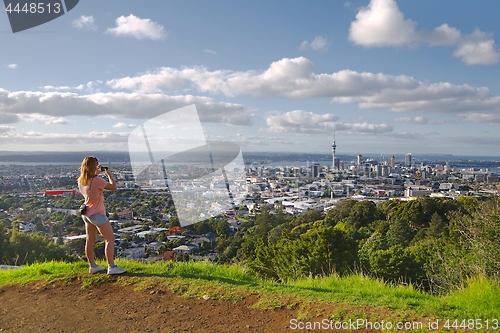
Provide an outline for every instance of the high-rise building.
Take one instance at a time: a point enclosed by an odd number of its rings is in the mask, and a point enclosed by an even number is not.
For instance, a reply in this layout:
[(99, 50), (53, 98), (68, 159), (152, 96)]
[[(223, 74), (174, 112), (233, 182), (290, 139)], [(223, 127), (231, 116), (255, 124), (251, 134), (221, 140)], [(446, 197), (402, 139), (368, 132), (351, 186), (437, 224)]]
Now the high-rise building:
[(319, 177), (320, 171), (320, 164), (317, 163), (313, 165), (313, 177), (315, 178)]
[(383, 166), (382, 169), (381, 176), (384, 177), (388, 177), (389, 175), (389, 167), (387, 166)]
[(394, 168), (395, 164), (395, 158), (396, 157), (392, 156), (389, 161), (389, 167)]
[(358, 155), (357, 158), (357, 164), (359, 167), (362, 163), (362, 155)]
[(334, 161), (334, 170), (343, 170), (343, 162), (342, 164), (340, 158), (336, 157), (335, 156), (333, 163)]
[(412, 157), (411, 153), (407, 153), (409, 154), (406, 154), (405, 159), (405, 166), (407, 167), (411, 167), (412, 165)]
[(334, 137), (332, 145), (332, 170), (338, 170), (338, 165), (336, 163), (336, 159), (335, 155), (336, 149), (337, 145), (336, 147), (335, 136), (335, 131), (334, 133)]
[(370, 177), (371, 175), (371, 169), (372, 165), (368, 163), (365, 163), (364, 166), (364, 174), (366, 177)]

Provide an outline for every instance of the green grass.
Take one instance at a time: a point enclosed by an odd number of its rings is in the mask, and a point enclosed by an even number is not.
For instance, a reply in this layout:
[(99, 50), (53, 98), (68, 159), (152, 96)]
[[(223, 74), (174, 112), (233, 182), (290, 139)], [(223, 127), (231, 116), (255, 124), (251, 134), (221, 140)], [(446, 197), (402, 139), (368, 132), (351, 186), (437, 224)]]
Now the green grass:
[(333, 276), (318, 278), (310, 278), (282, 283), (256, 278), (243, 267), (236, 265), (220, 265), (202, 262), (192, 262), (184, 263), (166, 262), (147, 264), (130, 261), (120, 261), (118, 264), (130, 272), (125, 276), (108, 276), (104, 274), (89, 275), (86, 262), (70, 263), (56, 262), (36, 263), (19, 269), (0, 271), (0, 286), (12, 284), (25, 284), (36, 281), (72, 283), (78, 282), (84, 288), (106, 283), (117, 283), (134, 286), (136, 290), (147, 290), (163, 285), (184, 297), (209, 298), (215, 300), (240, 300), (246, 295), (257, 295), (259, 301), (253, 306), (267, 311), (280, 308), (299, 309), (305, 318), (314, 314), (313, 304), (337, 304), (338, 311), (329, 315), (333, 318), (348, 318), (356, 315), (357, 311), (368, 311), (364, 307), (383, 309), (399, 314), (399, 318), (408, 318), (412, 316), (465, 319), (473, 318), (492, 319), (500, 319), (500, 285), (482, 277), (469, 280), (467, 284), (458, 290), (445, 296), (435, 296), (421, 292), (410, 285), (400, 286), (392, 286), (379, 280), (360, 275), (353, 275), (345, 277)]
[(444, 298), (446, 305), (452, 308), (449, 312), (453, 313), (457, 311), (457, 315), (462, 315), (458, 318), (495, 318), (500, 320), (500, 286), (485, 278), (481, 277), (477, 277), (467, 281), (467, 285), (459, 291), (452, 293)]
[(256, 303), (251, 306), (251, 308), (255, 309), (259, 309), (267, 311), (271, 310), (279, 309), (283, 307), (284, 305), (280, 300), (279, 298), (274, 297), (271, 295), (262, 295)]

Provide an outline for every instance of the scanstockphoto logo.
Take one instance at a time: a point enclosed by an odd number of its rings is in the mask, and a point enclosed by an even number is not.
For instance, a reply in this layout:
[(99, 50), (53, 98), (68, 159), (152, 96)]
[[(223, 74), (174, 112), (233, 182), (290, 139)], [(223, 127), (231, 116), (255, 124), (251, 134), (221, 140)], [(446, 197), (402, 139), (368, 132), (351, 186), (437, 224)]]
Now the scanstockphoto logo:
[(79, 0), (62, 0), (40, 1), (20, 1), (4, 0), (5, 8), (11, 27), (13, 33), (15, 33), (32, 28), (53, 20), (63, 15), (73, 9), (78, 4)]
[(246, 177), (245, 166), (240, 147), (234, 143), (213, 141), (207, 141), (195, 104), (168, 112), (147, 121), (132, 131), (128, 139), (128, 146), (132, 170), (137, 183), (143, 188), (151, 190), (160, 190), (164, 189), (170, 192), (181, 226), (193, 224), (221, 214), (232, 209), (246, 198)]

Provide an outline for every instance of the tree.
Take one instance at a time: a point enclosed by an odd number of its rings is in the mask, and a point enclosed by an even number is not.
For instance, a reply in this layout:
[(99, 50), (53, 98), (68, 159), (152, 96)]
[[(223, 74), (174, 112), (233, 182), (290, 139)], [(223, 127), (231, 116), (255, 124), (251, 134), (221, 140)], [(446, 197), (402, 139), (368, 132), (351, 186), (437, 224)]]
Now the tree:
[(371, 201), (361, 201), (353, 205), (350, 211), (346, 221), (348, 225), (358, 230), (361, 227), (366, 226), (371, 223), (377, 219), (377, 212), (375, 203)]
[(143, 216), (147, 215), (148, 214), (150, 210), (148, 206), (141, 206), (141, 207), (137, 209), (134, 215)]
[(45, 230), (45, 229), (42, 223), (41, 222), (37, 222), (35, 225), (34, 230), (36, 232), (44, 232)]
[(180, 223), (179, 220), (177, 216), (172, 216), (169, 221), (169, 228), (172, 228), (178, 226), (180, 227)]
[(388, 248), (386, 240), (383, 233), (379, 231), (375, 231), (369, 238), (361, 241), (359, 245), (360, 248), (358, 252), (359, 258), (363, 268), (367, 268), (369, 271), (370, 265), (370, 257), (373, 252), (380, 250), (384, 250)]
[(315, 209), (308, 209), (307, 211), (300, 215), (295, 218), (295, 225), (298, 225), (306, 223), (314, 222), (320, 220), (322, 220), (324, 217), (323, 213)]
[[(280, 279), (280, 275), (276, 270), (276, 268), (272, 260), (273, 257), (276, 261), (275, 249), (274, 245), (269, 246), (265, 243), (264, 239), (260, 238), (255, 245), (255, 255), (248, 262), (249, 268), (253, 271), (258, 275), (267, 278), (276, 279)], [(292, 262), (290, 262), (290, 267), (292, 266)]]
[(57, 260), (67, 260), (68, 258), (63, 249), (56, 244), (55, 244), (53, 240), (41, 234), (28, 234), (20, 233), (17, 229), (13, 229), (10, 236), (8, 249), (9, 256), (6, 261), (16, 265), (20, 264), (31, 263), (38, 261)]
[(408, 222), (401, 219), (397, 219), (391, 223), (388, 230), (386, 235), (387, 241), (388, 246), (401, 245), (402, 247), (406, 247), (409, 245), (415, 234), (415, 233), (410, 227)]
[(402, 205), (401, 205), (399, 210), (396, 213), (395, 219), (398, 219), (404, 221), (408, 224), (414, 227), (428, 227), (428, 220), (425, 215), (421, 201), (417, 200), (412, 200)]
[(443, 219), (436, 211), (432, 215), (429, 225), (429, 234), (434, 237), (439, 237), (443, 233), (447, 231), (448, 227), (448, 225)]
[(94, 244), (94, 254), (96, 259), (102, 259), (100, 260), (106, 259), (105, 254), (105, 242), (101, 241), (99, 241)]
[(285, 214), (283, 208), (283, 206), (281, 202), (278, 202), (275, 207), (275, 212), (274, 216), (275, 222), (276, 225), (280, 225), (289, 221), (289, 219)]
[(349, 215), (353, 206), (357, 204), (357, 201), (352, 199), (348, 199), (350, 200), (343, 200), (338, 203), (333, 209), (329, 210), (328, 215), (333, 221), (335, 223), (339, 222), (345, 218), (347, 218)]
[(10, 205), (11, 204), (7, 203), (8, 202), (4, 200), (0, 200), (0, 209), (4, 210), (5, 211), (9, 209)]
[(257, 237), (266, 238), (269, 231), (270, 230), (274, 227), (274, 220), (272, 215), (270, 214), (268, 209), (266, 205), (262, 205), (261, 212), (255, 221), (255, 227), (256, 235)]
[(378, 250), (370, 253), (369, 257), (370, 271), (376, 276), (383, 278), (384, 280), (396, 282), (411, 282), (420, 281), (425, 275), (423, 268), (415, 259), (411, 252), (405, 249), (400, 245), (395, 245), (386, 250)]
[(206, 220), (197, 223), (193, 225), (192, 226), (198, 234), (202, 235), (210, 232), (214, 230), (211, 224)]
[(203, 241), (201, 245), (201, 250), (205, 252), (209, 251), (212, 247), (210, 242), (204, 241)]
[(151, 208), (156, 208), (158, 205), (158, 203), (156, 199), (154, 198), (150, 200), (149, 203)]
[(215, 224), (214, 229), (218, 236), (229, 236), (230, 234), (230, 227), (227, 221), (228, 220), (224, 218), (215, 222)]
[(268, 241), (274, 243), (278, 242), (284, 233), (288, 233), (291, 229), (291, 225), (288, 223), (284, 223), (278, 225), (274, 228), (269, 231), (268, 236)]
[(53, 236), (61, 236), (62, 234), (63, 227), (62, 223), (59, 222), (54, 224), (50, 227), (50, 232), (52, 235)]
[(75, 239), (64, 244), (64, 248), (66, 252), (70, 255), (84, 256), (85, 255), (84, 251), (85, 247), (85, 239)]
[(9, 248), (9, 237), (6, 231), (6, 229), (2, 223), (0, 223), (0, 263), (5, 262), (7, 261), (9, 256), (8, 252)]
[(469, 263), (473, 271), (479, 274), (484, 274), (491, 277), (500, 271), (500, 198), (495, 197), (472, 208), (469, 215), (454, 214), (454, 223), (460, 235), (460, 240), (467, 250), (471, 252), (473, 261)]
[(285, 232), (282, 238), (276, 243), (267, 243), (262, 239), (255, 243), (254, 256), (247, 258), (249, 266), (258, 275), (281, 280), (295, 279), (307, 276), (313, 276), (328, 275), (334, 273), (343, 273), (353, 268), (357, 258), (357, 244), (348, 234), (329, 225), (320, 220), (313, 223), (314, 227), (309, 229), (297, 239), (289, 238)]
[(378, 205), (377, 206), (377, 210), (383, 215), (382, 219), (388, 220), (392, 219), (393, 216), (395, 212), (399, 209), (400, 205), (404, 204), (402, 201), (398, 200), (387, 200), (382, 203)]

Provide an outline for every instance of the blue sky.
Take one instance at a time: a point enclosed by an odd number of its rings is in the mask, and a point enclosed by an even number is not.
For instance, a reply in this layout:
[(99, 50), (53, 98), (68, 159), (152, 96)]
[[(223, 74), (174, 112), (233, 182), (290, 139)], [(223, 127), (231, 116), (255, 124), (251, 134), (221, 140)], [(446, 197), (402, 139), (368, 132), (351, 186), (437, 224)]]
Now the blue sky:
[(132, 130), (149, 119), (192, 103), (197, 107), (208, 139), (235, 142), (245, 151), (265, 151), (330, 153), (334, 130), (338, 153), (373, 154), (435, 153), (500, 156), (498, 145), (500, 141), (500, 28), (496, 15), (500, 6), (497, 2), (361, 0), (349, 1), (220, 1), (107, 1), (85, 0), (60, 18), (29, 30), (12, 34), (6, 12), (0, 15), (0, 150), (37, 151), (127, 150), (127, 139)]

